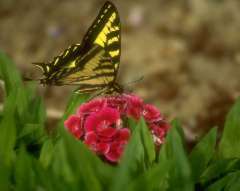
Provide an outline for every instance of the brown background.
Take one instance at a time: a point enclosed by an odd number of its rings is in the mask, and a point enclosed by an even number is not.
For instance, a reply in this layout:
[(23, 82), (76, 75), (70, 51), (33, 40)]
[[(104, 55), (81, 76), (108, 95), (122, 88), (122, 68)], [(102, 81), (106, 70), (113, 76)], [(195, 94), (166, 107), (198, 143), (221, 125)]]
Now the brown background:
[[(178, 117), (182, 122), (189, 140), (193, 140), (200, 136), (210, 128), (215, 125), (222, 127), (226, 113), (240, 93), (240, 86), (239, 81), (240, 75), (240, 1), (236, 0), (137, 0), (130, 1), (124, 0), (114, 0), (114, 4), (118, 7), (122, 23), (122, 53), (119, 80), (122, 83), (133, 81), (144, 75), (144, 80), (130, 87), (137, 94), (144, 98), (147, 102), (156, 104), (169, 120)], [(39, 72), (30, 63), (50, 60), (71, 44), (80, 43), (84, 34), (95, 18), (104, 1), (96, 0), (43, 0), (39, 1), (21, 0), (0, 0), (0, 48), (12, 58), (24, 76), (33, 77), (39, 76)], [(57, 119), (63, 111), (73, 87), (39, 87), (39, 92), (45, 99), (48, 110), (49, 121)]]

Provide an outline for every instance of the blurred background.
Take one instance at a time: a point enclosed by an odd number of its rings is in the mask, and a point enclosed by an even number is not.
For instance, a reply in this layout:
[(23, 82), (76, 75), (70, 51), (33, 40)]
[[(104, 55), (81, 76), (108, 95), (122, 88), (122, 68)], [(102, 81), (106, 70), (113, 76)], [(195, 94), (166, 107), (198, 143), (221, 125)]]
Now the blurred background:
[[(213, 126), (217, 125), (222, 128), (226, 113), (240, 94), (240, 34), (240, 1), (235, 0), (123, 0), (112, 0), (118, 9), (122, 24), (122, 52), (119, 76), (119, 82), (124, 83), (130, 82), (144, 76), (143, 80), (129, 87), (147, 102), (156, 104), (169, 121), (177, 117), (183, 124), (187, 138), (190, 143), (195, 141)], [(39, 1), (21, 0), (0, 0), (0, 47), (16, 64), (23, 76), (32, 77), (39, 77), (41, 73), (30, 64), (34, 62), (48, 61), (72, 44), (81, 42), (83, 36), (97, 15), (105, 0), (43, 0)], [(73, 88), (68, 86), (60, 87), (43, 87), (39, 85), (39, 93), (44, 97), (48, 113), (49, 124), (54, 124), (61, 115)]]

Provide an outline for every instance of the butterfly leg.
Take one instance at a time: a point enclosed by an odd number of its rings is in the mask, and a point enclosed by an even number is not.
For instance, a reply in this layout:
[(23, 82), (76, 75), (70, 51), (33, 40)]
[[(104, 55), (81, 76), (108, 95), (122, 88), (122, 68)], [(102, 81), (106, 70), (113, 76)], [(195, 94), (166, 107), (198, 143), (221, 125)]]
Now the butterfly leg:
[(107, 90), (109, 88), (106, 87), (102, 89), (95, 92), (96, 93), (91, 94), (91, 95), (88, 100), (88, 101), (92, 100), (92, 99), (104, 94)]

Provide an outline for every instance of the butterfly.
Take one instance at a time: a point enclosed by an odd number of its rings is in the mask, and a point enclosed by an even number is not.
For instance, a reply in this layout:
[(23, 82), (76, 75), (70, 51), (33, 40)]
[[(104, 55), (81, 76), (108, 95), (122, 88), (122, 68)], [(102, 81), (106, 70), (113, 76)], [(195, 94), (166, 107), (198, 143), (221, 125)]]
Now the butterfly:
[(82, 94), (86, 93), (91, 94), (95, 92), (99, 94), (105, 94), (122, 93), (123, 89), (121, 85), (116, 82), (116, 80), (120, 62), (121, 46), (121, 28), (119, 15), (115, 6), (111, 2), (106, 1), (93, 23), (84, 36), (81, 44), (76, 44), (72, 45), (65, 50), (58, 56), (55, 57), (51, 62), (43, 63), (32, 63), (36, 66), (40, 67), (43, 72), (44, 78), (40, 79), (40, 84), (51, 85), (80, 85), (76, 92)]

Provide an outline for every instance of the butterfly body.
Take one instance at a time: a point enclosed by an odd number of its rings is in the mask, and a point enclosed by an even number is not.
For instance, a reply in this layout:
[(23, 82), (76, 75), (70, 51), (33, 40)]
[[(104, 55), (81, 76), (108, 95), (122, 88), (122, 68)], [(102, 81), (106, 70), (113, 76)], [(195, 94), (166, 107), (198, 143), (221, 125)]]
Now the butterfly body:
[(54, 57), (53, 61), (46, 63), (33, 63), (42, 69), (44, 77), (40, 81), (41, 84), (52, 85), (78, 85), (79, 87), (77, 90), (78, 93), (93, 93), (97, 91), (106, 94), (111, 94), (115, 92), (122, 93), (123, 89), (116, 81), (120, 60), (121, 47), (120, 28), (120, 20), (115, 6), (110, 2), (106, 2), (103, 6), (94, 22), (87, 32), (83, 39), (81, 44), (76, 44), (72, 45), (64, 51), (58, 56)]

